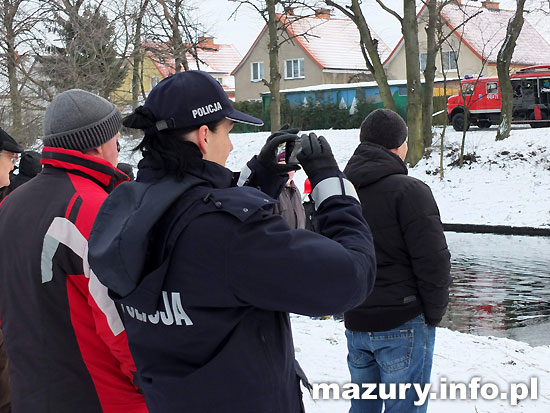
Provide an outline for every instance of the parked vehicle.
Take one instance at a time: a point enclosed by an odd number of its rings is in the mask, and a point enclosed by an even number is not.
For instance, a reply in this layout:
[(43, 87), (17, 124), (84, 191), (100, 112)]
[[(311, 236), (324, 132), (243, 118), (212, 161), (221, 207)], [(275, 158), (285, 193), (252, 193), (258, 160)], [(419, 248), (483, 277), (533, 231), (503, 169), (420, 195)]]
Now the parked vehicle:
[[(500, 115), (502, 103), (498, 77), (481, 77), (465, 76), (461, 83), (461, 94), (449, 97), (447, 104), (448, 117), (456, 131), (463, 131), (473, 125), (483, 128), (487, 128), (494, 124), (498, 123)], [(529, 66), (510, 76), (514, 92), (512, 123), (529, 123), (531, 127), (550, 127), (550, 77), (550, 65), (542, 66)]]

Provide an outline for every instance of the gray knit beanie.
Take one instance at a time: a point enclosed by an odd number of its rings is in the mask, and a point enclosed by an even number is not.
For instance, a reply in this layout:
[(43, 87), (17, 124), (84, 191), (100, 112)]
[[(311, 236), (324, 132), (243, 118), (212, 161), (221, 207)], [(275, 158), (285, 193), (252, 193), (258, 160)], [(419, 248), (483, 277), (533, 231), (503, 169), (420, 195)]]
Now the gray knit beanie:
[(406, 124), (399, 114), (387, 109), (377, 109), (369, 114), (362, 123), (360, 129), (360, 141), (374, 143), (383, 146), (388, 149), (394, 149), (400, 147), (406, 139), (408, 135), (408, 130)]
[(76, 150), (84, 152), (102, 145), (114, 137), (122, 127), (122, 115), (115, 105), (103, 98), (92, 93), (78, 89), (72, 89), (58, 94), (47, 107), (44, 118), (44, 146), (58, 147)]

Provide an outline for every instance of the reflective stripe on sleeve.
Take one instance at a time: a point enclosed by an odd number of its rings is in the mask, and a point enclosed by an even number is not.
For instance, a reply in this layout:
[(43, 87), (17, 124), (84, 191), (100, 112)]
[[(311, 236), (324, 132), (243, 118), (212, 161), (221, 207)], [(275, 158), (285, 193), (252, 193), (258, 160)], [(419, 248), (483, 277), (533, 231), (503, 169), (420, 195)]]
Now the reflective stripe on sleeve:
[(237, 184), (237, 186), (240, 187), (244, 186), (248, 181), (252, 172), (250, 168), (246, 165), (242, 168)]
[(311, 194), (311, 198), (314, 200), (315, 210), (328, 198), (334, 196), (350, 196), (354, 198), (360, 203), (359, 199), (355, 189), (352, 183), (346, 179), (338, 177), (333, 177), (325, 179), (315, 186)]

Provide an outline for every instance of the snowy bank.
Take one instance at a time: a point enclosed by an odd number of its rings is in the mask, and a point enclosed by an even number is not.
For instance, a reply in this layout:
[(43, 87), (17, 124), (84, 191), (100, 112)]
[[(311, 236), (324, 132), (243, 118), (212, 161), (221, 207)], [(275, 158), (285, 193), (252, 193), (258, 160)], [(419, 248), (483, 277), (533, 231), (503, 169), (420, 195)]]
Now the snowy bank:
[[(447, 127), (444, 154), (444, 180), (439, 179), (439, 156), (438, 137), (434, 138), (434, 146), (426, 158), (408, 171), (410, 175), (422, 180), (430, 186), (438, 203), (443, 222), (448, 223), (503, 225), (515, 226), (550, 227), (550, 128), (535, 129), (514, 126), (510, 138), (500, 142), (495, 142), (496, 129), (480, 130), (473, 126), (466, 136), (465, 154), (475, 154), (475, 162), (468, 161), (462, 168), (448, 166), (458, 159), (459, 147), (463, 135)], [(239, 170), (249, 158), (258, 152), (269, 134), (264, 132), (252, 134), (233, 134), (231, 137), (235, 148), (228, 161), (228, 167), (234, 170)], [(359, 130), (324, 130), (316, 132), (325, 136), (330, 143), (340, 167), (344, 167), (356, 148), (359, 134)], [(299, 170), (295, 179), (299, 187), (303, 189), (304, 172)]]

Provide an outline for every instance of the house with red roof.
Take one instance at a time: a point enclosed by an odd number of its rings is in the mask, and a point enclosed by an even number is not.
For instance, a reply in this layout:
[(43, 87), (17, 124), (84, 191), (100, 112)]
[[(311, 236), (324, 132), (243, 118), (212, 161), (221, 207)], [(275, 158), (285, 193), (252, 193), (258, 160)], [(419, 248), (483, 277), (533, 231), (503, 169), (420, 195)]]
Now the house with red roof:
[[(505, 39), (508, 22), (513, 15), (514, 11), (500, 9), (499, 3), (492, 1), (483, 1), (479, 7), (468, 4), (462, 4), (459, 0), (442, 7), (441, 16), (444, 23), (444, 31), (446, 35), (454, 31), (442, 46), (443, 66), (441, 62), (441, 53), (436, 56), (436, 77), (442, 77), (443, 71), (450, 77), (472, 75), (497, 76), (496, 64), (498, 52)], [(536, 65), (550, 64), (550, 45), (541, 35), (534, 26), (525, 20), (512, 57), (511, 66), (513, 72), (525, 67)], [(399, 42), (383, 64), (389, 79), (406, 79), (405, 49), (403, 37)], [(419, 26), (419, 38), (420, 54), (419, 69), (423, 72), (426, 62), (427, 50), (425, 30), (421, 30), (422, 23), (427, 22), (427, 8), (423, 7), (418, 14)]]
[[(202, 37), (196, 49), (196, 57), (189, 52), (185, 53), (190, 70), (200, 70), (208, 72), (221, 84), (230, 99), (235, 100), (235, 80), (231, 73), (243, 57), (232, 44), (217, 44), (212, 37)], [(141, 69), (143, 90), (146, 96), (155, 85), (168, 76), (175, 73), (175, 60), (167, 44), (153, 42), (144, 42), (143, 46), (145, 50), (143, 65)], [(116, 91), (113, 101), (123, 108), (131, 101), (132, 79), (132, 71), (130, 67), (122, 86)]]
[[(372, 79), (366, 66), (359, 42), (360, 38), (359, 33), (355, 25), (350, 19), (332, 18), (329, 10), (319, 9), (314, 17), (296, 16), (290, 11), (283, 15), (278, 15), (278, 20), (285, 33), (281, 37), (287, 40), (279, 48), (279, 59), (281, 78), (280, 90), (327, 84), (336, 84), (358, 82)], [(262, 80), (269, 79), (269, 54), (268, 50), (269, 36), (266, 24), (245, 56), (232, 72), (235, 78), (235, 97), (237, 101), (260, 99), (260, 94), (269, 90)], [(389, 54), (391, 49), (371, 30), (372, 35), (378, 40), (378, 49), (383, 62)]]

